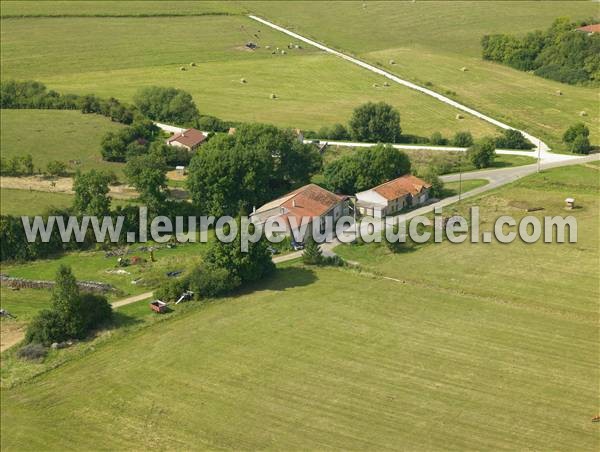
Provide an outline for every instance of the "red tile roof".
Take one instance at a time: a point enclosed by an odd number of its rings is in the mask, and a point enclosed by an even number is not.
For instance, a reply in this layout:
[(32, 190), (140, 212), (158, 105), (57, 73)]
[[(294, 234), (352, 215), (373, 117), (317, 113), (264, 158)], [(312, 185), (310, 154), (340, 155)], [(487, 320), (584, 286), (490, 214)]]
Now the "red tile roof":
[(600, 24), (593, 24), (589, 25), (577, 28), (578, 32), (579, 31), (590, 33), (600, 33)]
[(416, 195), (420, 193), (423, 189), (430, 188), (432, 185), (412, 175), (406, 175), (384, 183), (372, 189), (374, 191), (388, 200), (396, 199), (407, 194)]
[(281, 212), (277, 215), (289, 224), (289, 217), (296, 217), (296, 224), (300, 225), (302, 222), (302, 217), (314, 217), (321, 216), (327, 213), (341, 202), (347, 199), (347, 196), (337, 195), (315, 184), (308, 184), (293, 191), (282, 197), (268, 203), (257, 210), (257, 213), (268, 211), (278, 207)]
[(191, 128), (184, 131), (185, 132), (175, 134), (167, 140), (167, 143), (177, 142), (188, 147), (192, 148), (202, 143), (207, 137), (200, 131), (196, 129)]

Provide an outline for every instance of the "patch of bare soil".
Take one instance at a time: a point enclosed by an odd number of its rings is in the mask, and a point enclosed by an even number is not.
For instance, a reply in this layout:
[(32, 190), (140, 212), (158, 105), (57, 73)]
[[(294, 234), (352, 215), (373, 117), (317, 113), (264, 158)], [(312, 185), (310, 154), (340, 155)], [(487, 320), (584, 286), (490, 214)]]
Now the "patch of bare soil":
[[(41, 176), (13, 177), (4, 176), (0, 178), (0, 187), (3, 188), (58, 193), (73, 194), (73, 178), (69, 177), (48, 178)], [(110, 196), (117, 199), (131, 199), (137, 197), (137, 193), (132, 187), (125, 185), (110, 186)]]
[(171, 170), (166, 173), (167, 178), (171, 180), (178, 181), (183, 181), (187, 179), (187, 175), (181, 174), (182, 173), (178, 170)]
[(7, 349), (20, 342), (24, 337), (25, 333), (26, 325), (12, 320), (3, 320), (0, 324), (0, 353)]

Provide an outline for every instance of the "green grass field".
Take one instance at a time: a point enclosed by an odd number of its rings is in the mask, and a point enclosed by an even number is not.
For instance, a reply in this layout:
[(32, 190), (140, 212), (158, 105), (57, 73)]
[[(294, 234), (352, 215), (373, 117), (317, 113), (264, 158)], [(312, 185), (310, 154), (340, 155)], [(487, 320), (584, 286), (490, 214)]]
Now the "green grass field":
[(61, 193), (54, 193), (4, 188), (0, 190), (0, 213), (3, 215), (32, 215), (43, 214), (50, 208), (66, 208), (71, 206), (73, 202), (73, 195)]
[[(47, 163), (53, 160), (60, 160), (67, 164), (69, 170), (73, 172), (77, 169), (87, 171), (93, 168), (114, 171), (118, 176), (122, 176), (122, 165), (103, 161), (100, 152), (101, 139), (107, 132), (116, 130), (122, 126), (98, 115), (85, 115), (77, 111), (61, 110), (0, 110), (2, 125), (2, 132), (0, 142), (0, 151), (3, 158), (7, 159), (15, 156), (32, 155), (35, 168), (45, 170)], [(81, 161), (80, 165), (68, 164), (73, 160)]]
[[(560, 146), (560, 138), (565, 128), (571, 123), (583, 121), (590, 127), (592, 143), (600, 143), (600, 117), (597, 106), (598, 89), (571, 86), (551, 81), (498, 64), (485, 62), (481, 59), (480, 40), (483, 35), (497, 33), (522, 34), (533, 30), (547, 28), (555, 18), (566, 16), (573, 20), (598, 17), (597, 3), (581, 1), (544, 2), (530, 1), (487, 1), (473, 2), (463, 1), (375, 2), (349, 1), (327, 2), (270, 2), (244, 2), (246, 7), (261, 16), (332, 46), (352, 53), (372, 63), (379, 63), (385, 68), (400, 76), (421, 84), (432, 83), (432, 88), (442, 93), (449, 91), (457, 93), (450, 96), (512, 125), (524, 128), (546, 140), (554, 147)], [(580, 111), (587, 111), (588, 117), (579, 116)], [(556, 95), (557, 89), (563, 92), (562, 96)]]
[[(87, 353), (77, 354), (77, 347), (66, 363), (10, 389), (2, 389), (2, 449), (63, 449), (73, 444), (86, 449), (162, 448), (309, 449), (341, 448), (478, 449), (596, 450), (599, 437), (591, 418), (597, 414), (598, 301), (600, 293), (597, 277), (599, 199), (597, 170), (589, 167), (570, 167), (539, 173), (476, 200), (481, 207), (484, 231), (491, 219), (503, 214), (522, 216), (524, 203), (544, 207), (539, 215), (566, 214), (562, 207), (566, 193), (576, 197), (581, 208), (568, 212), (579, 220), (578, 244), (430, 244), (400, 255), (390, 255), (384, 247), (373, 245), (337, 247), (342, 256), (363, 262), (363, 271), (288, 267), (253, 291), (206, 305), (188, 304), (178, 315), (114, 337), (83, 345)], [(11, 355), (3, 356), (3, 376), (18, 364)], [(452, 209), (462, 211), (474, 200)], [(403, 282), (380, 278), (382, 274)]]
[[(231, 120), (267, 122), (282, 126), (314, 129), (337, 122), (346, 122), (356, 106), (368, 101), (386, 101), (399, 108), (403, 130), (407, 133), (428, 136), (437, 129), (445, 135), (450, 135), (459, 130), (470, 130), (477, 136), (495, 133), (495, 128), (469, 116), (457, 121), (455, 110), (428, 97), (399, 86), (384, 87), (382, 78), (309, 47), (289, 50), (290, 38), (241, 16), (207, 16), (202, 17), (106, 18), (31, 18), (2, 20), (2, 79), (37, 79), (60, 92), (85, 94), (90, 93), (130, 101), (139, 88), (150, 85), (173, 86), (187, 90), (193, 95), (201, 113), (214, 115)], [(257, 41), (262, 47), (254, 52), (244, 50), (243, 45), (250, 40)], [(287, 50), (287, 55), (271, 55), (276, 46)], [(269, 98), (272, 93), (278, 95), (276, 100)], [(188, 71), (180, 71), (181, 66), (187, 67)], [(239, 83), (243, 77), (248, 83)], [(193, 61), (197, 67), (188, 66)]]

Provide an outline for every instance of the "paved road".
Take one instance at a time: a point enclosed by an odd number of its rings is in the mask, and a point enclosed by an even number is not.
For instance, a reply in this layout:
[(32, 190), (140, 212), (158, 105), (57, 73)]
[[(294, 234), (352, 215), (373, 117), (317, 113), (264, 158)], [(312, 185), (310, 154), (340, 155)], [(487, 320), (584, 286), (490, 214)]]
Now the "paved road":
[[(481, 119), (503, 129), (514, 129), (513, 127), (464, 105), (430, 89), (420, 86), (396, 76), (389, 72), (326, 46), (318, 42), (305, 37), (257, 16), (249, 15), (248, 17), (265, 25), (322, 50), (384, 77), (394, 82), (420, 92)], [(547, 144), (540, 139), (524, 131), (520, 130), (520, 132), (544, 153), (550, 150)]]

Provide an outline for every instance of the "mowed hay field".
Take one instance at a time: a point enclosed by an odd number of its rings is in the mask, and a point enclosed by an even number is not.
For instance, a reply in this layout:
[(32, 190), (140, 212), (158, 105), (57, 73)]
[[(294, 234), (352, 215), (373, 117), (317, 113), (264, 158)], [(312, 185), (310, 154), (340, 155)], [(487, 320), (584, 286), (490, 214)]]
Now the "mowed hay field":
[[(2, 109), (0, 113), (2, 132), (0, 139), (0, 151), (3, 159), (31, 154), (35, 169), (45, 170), (47, 163), (54, 160), (59, 160), (66, 163), (68, 171), (98, 169), (114, 171), (118, 176), (122, 175), (122, 164), (103, 161), (100, 150), (102, 137), (108, 132), (117, 130), (123, 126), (104, 117), (92, 114), (85, 115), (78, 111), (64, 110), (10, 110)], [(69, 163), (71, 161), (79, 161), (79, 164)]]
[[(49, 18), (2, 18), (2, 79), (36, 79), (61, 92), (84, 94), (90, 93), (130, 101), (137, 90), (148, 85), (172, 86), (189, 91), (193, 96), (201, 113), (214, 115), (225, 119), (273, 123), (280, 126), (315, 129), (338, 122), (347, 122), (354, 107), (368, 101), (387, 101), (399, 109), (404, 133), (428, 136), (436, 130), (448, 136), (460, 130), (470, 130), (476, 136), (495, 133), (495, 127), (467, 115), (464, 119), (456, 119), (457, 111), (429, 97), (400, 86), (383, 87), (383, 78), (307, 46), (300, 49), (287, 49), (291, 38), (242, 16), (215, 16), (195, 17), (71, 17)], [(244, 49), (244, 43), (254, 40), (262, 47), (254, 52)], [(278, 47), (285, 50), (286, 54), (270, 54)]]
[[(578, 121), (584, 121), (590, 129), (592, 142), (600, 145), (600, 120), (597, 89), (571, 86), (548, 80), (495, 63), (486, 62), (481, 59), (480, 39), (484, 34), (505, 33), (521, 35), (534, 30), (547, 28), (555, 18), (567, 16), (574, 20), (599, 18), (598, 4), (594, 2), (555, 1), (474, 1), (363, 2), (359, 1), (315, 2), (300, 1), (296, 2), (245, 2), (244, 5), (254, 13), (341, 50), (348, 51), (372, 63), (379, 63), (386, 69), (400, 76), (421, 84), (432, 83), (432, 89), (442, 93), (453, 91), (453, 98), (516, 127), (520, 127), (547, 140), (552, 147), (559, 147), (562, 133), (568, 125)], [(586, 111), (588, 115), (584, 117), (579, 116), (580, 111)], [(562, 96), (557, 96), (557, 89), (563, 92)]]
[[(483, 219), (503, 214), (523, 215), (513, 205), (534, 204), (546, 208), (540, 214), (565, 214), (562, 205), (566, 192), (576, 197), (581, 208), (569, 212), (579, 220), (578, 244), (426, 245), (410, 253), (393, 256), (374, 245), (338, 248), (342, 254), (364, 262), (364, 271), (289, 266), (251, 292), (200, 307), (189, 305), (190, 311), (97, 346), (96, 350), (11, 389), (2, 389), (2, 450), (31, 449), (207, 448), (262, 449), (485, 449), (596, 450), (598, 443), (597, 429), (590, 419), (597, 414), (598, 356), (598, 181), (596, 167), (577, 167), (547, 171), (481, 198)], [(404, 281), (383, 280), (375, 271)]]

